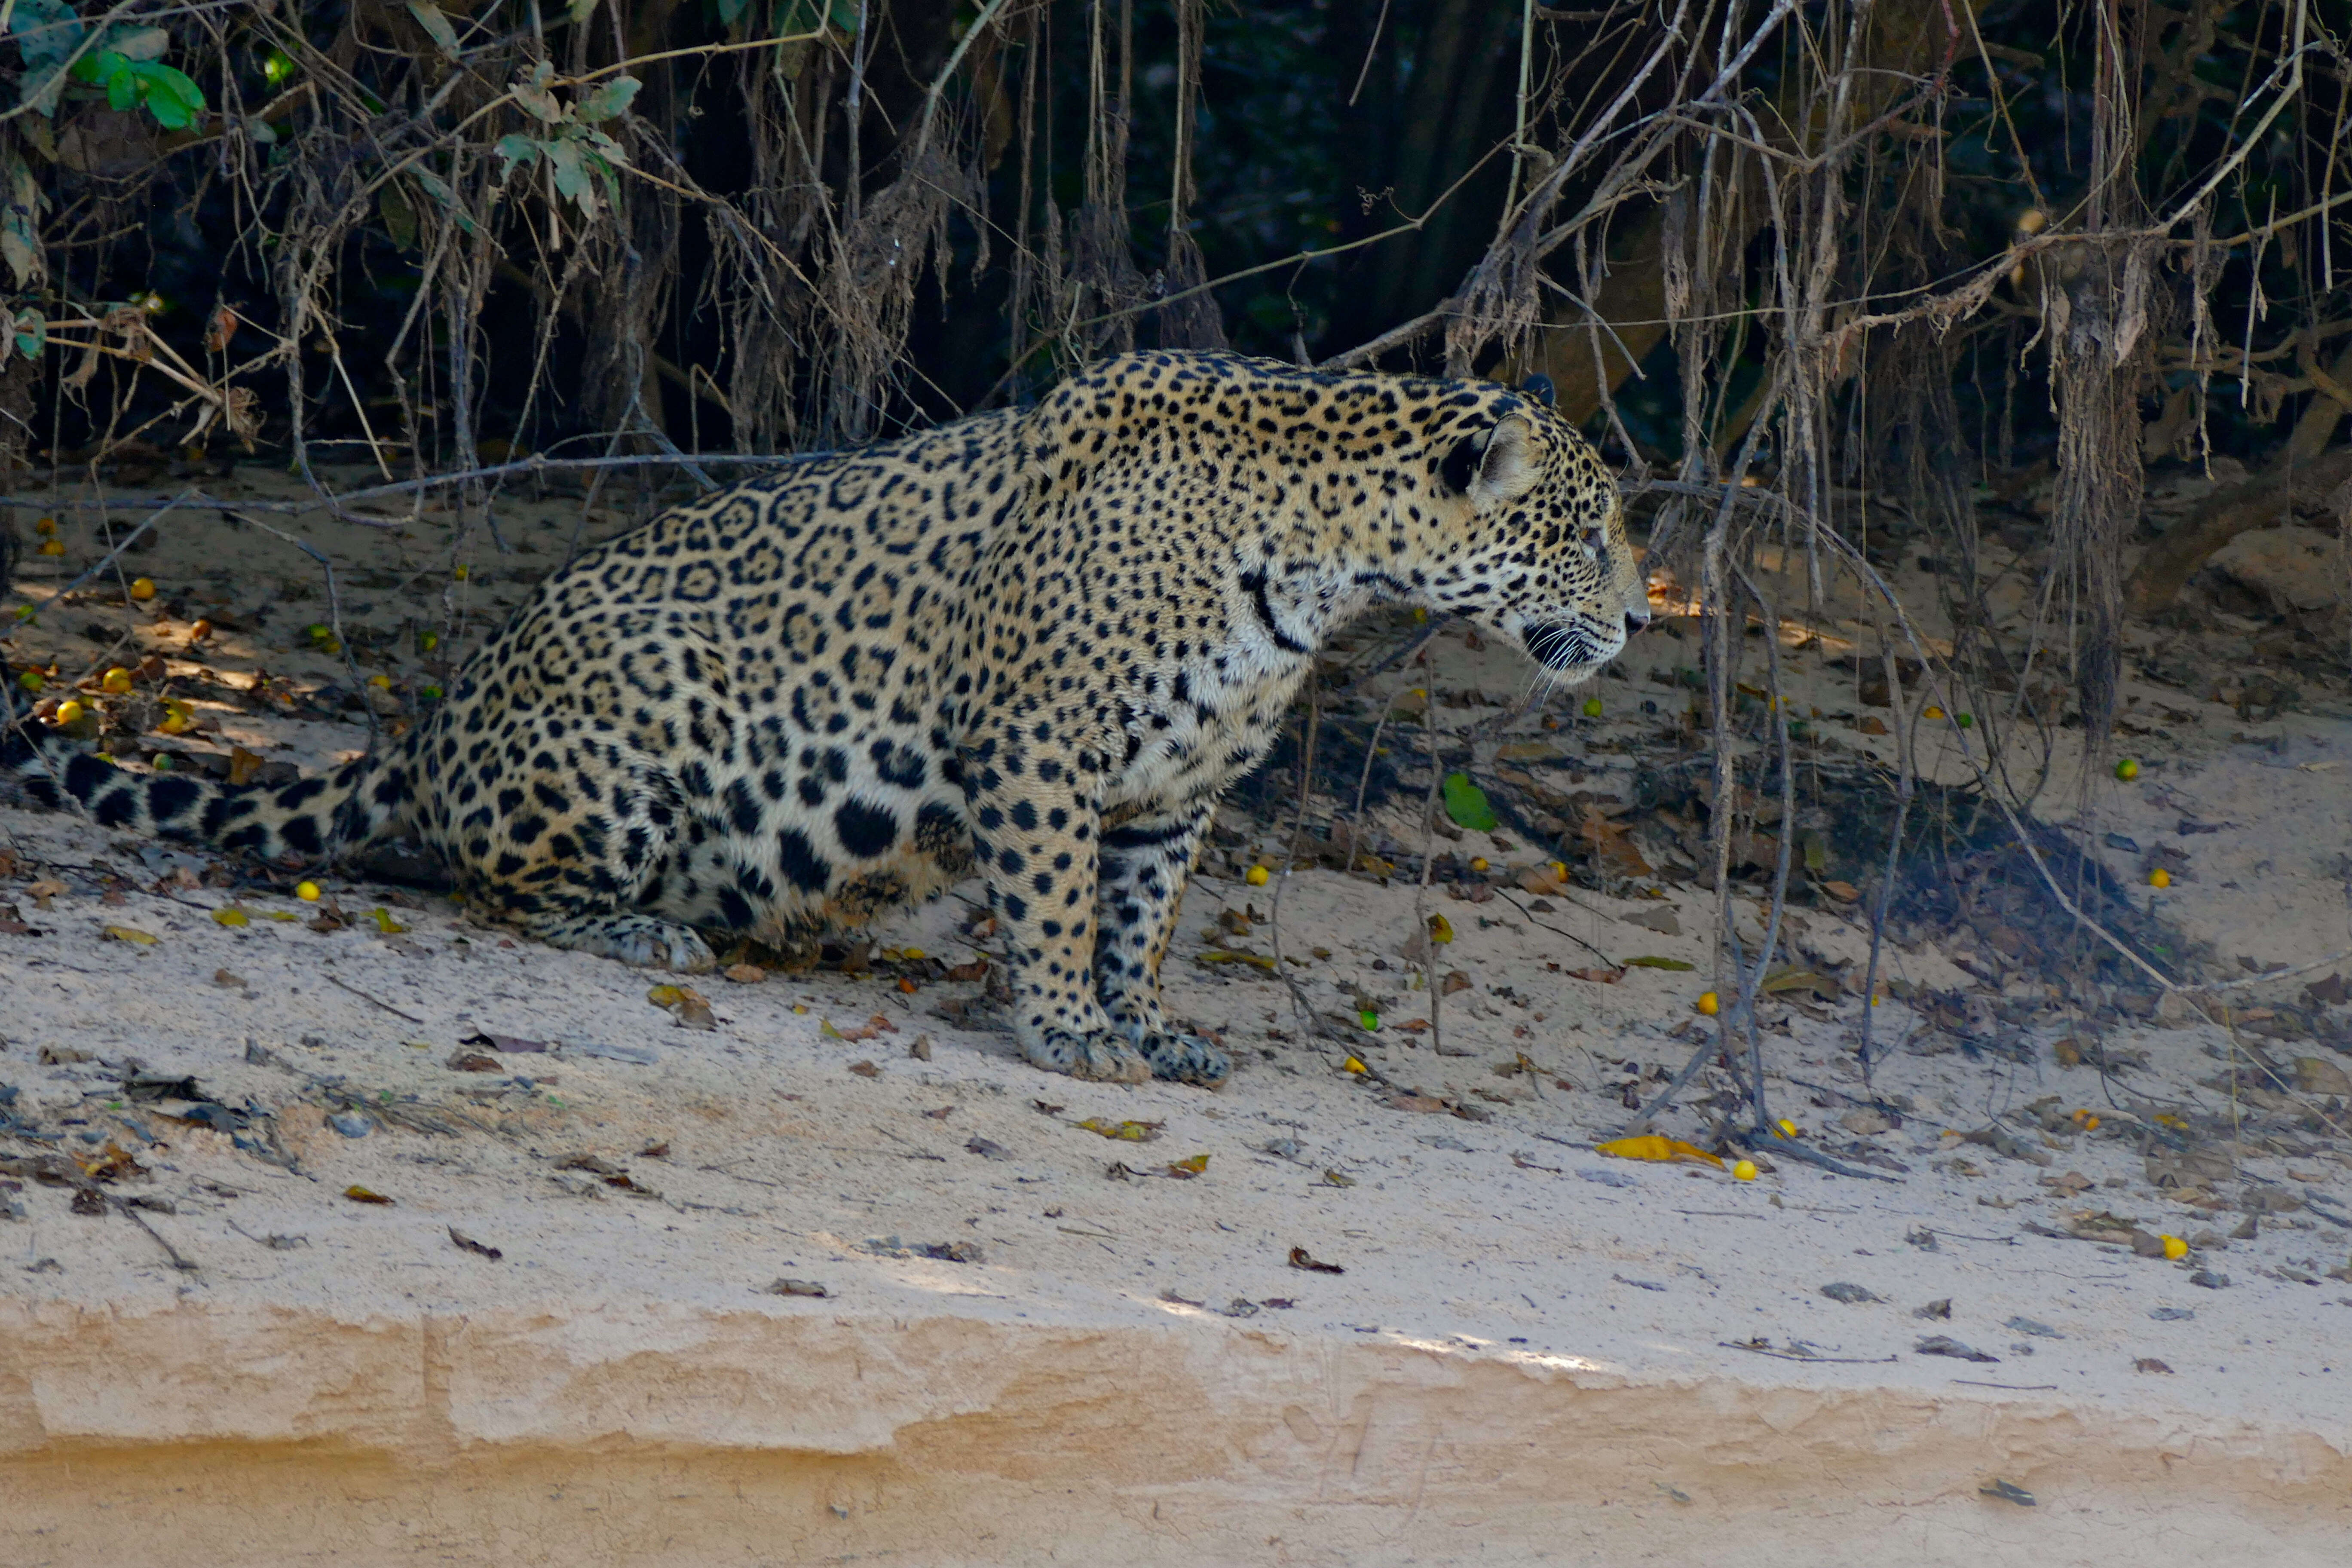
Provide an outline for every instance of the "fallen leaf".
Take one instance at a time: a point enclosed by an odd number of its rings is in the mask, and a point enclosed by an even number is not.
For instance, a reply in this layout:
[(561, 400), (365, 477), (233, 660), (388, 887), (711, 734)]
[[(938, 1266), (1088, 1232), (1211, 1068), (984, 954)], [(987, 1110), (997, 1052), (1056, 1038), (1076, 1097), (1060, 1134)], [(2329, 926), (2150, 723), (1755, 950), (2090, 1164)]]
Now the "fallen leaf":
[(1912, 1314), (1916, 1318), (1929, 1321), (1948, 1321), (1952, 1314), (1952, 1303), (1949, 1298), (1935, 1300), (1915, 1310)]
[(1864, 716), (1855, 727), (1863, 734), (1876, 736), (1884, 736), (1890, 732), (1885, 722), (1874, 716)]
[(155, 935), (131, 927), (110, 924), (102, 928), (101, 939), (144, 946), (157, 945), (159, 939)]
[(1994, 1479), (1979, 1488), (1980, 1494), (2024, 1507), (2037, 1507), (2036, 1500), (2032, 1493), (2004, 1479)]
[(1978, 1363), (1997, 1363), (2000, 1358), (1975, 1349), (1948, 1336), (1935, 1335), (1919, 1340), (1915, 1346), (1916, 1353), (1954, 1358)]
[(1596, 1152), (1624, 1159), (1661, 1162), (1684, 1162), (1710, 1164), (1722, 1169), (1723, 1160), (1687, 1142), (1656, 1134), (1645, 1134), (1601, 1142), (1595, 1145)]
[(1291, 1268), (1301, 1270), (1335, 1275), (1345, 1273), (1344, 1267), (1316, 1260), (1304, 1247), (1294, 1246), (1288, 1253), (1288, 1263)]
[(242, 977), (225, 968), (215, 969), (212, 982), (217, 986), (225, 988), (247, 988), (249, 983)]
[(831, 1294), (826, 1286), (814, 1281), (788, 1278), (780, 1278), (764, 1289), (764, 1293), (788, 1297), (829, 1298)]
[(1820, 1294), (1831, 1300), (1847, 1304), (1882, 1303), (1885, 1299), (1862, 1286), (1848, 1282), (1834, 1282), (1820, 1288)]
[(820, 1034), (824, 1037), (851, 1042), (865, 1042), (876, 1039), (885, 1033), (896, 1033), (895, 1026), (883, 1015), (877, 1013), (870, 1016), (866, 1024), (846, 1030), (840, 1029), (828, 1019), (821, 1023)]
[(1009, 1161), (1013, 1157), (1008, 1150), (988, 1139), (975, 1136), (965, 1144), (967, 1152), (986, 1159), (996, 1161)]
[(241, 746), (233, 746), (228, 764), (227, 782), (234, 786), (242, 786), (251, 784), (265, 762), (258, 754)]
[(1490, 832), (1501, 826), (1486, 795), (1465, 773), (1456, 772), (1447, 775), (1443, 782), (1442, 794), (1448, 815), (1459, 826), (1475, 831)]
[(1453, 1109), (1447, 1101), (1439, 1097), (1399, 1091), (1386, 1096), (1381, 1103), (1391, 1109), (1416, 1113), (1443, 1113)]
[(727, 967), (722, 973), (724, 978), (733, 983), (744, 984), (760, 984), (765, 980), (767, 973), (764, 969), (751, 963), (736, 963)]
[(1601, 968), (1594, 967), (1570, 970), (1565, 972), (1571, 978), (1594, 984), (1612, 984), (1622, 979), (1625, 972), (1622, 968)]
[(502, 1249), (488, 1246), (467, 1236), (451, 1226), (448, 1231), (451, 1241), (461, 1249), (494, 1261), (501, 1259), (503, 1255)]
[(1335, 1169), (1328, 1169), (1322, 1173), (1321, 1184), (1337, 1188), (1351, 1187), (1357, 1184), (1355, 1179)]
[(1825, 880), (1817, 884), (1820, 889), (1840, 902), (1852, 903), (1858, 900), (1860, 891), (1850, 883), (1841, 880)]
[(1173, 1163), (1165, 1167), (1165, 1174), (1174, 1179), (1188, 1180), (1203, 1174), (1208, 1167), (1210, 1156), (1204, 1152), (1181, 1161)]
[(2145, 1373), (2172, 1374), (2174, 1370), (2161, 1359), (2151, 1357), (2135, 1358), (2133, 1364), (2135, 1371)]
[(465, 1072), (500, 1072), (506, 1070), (495, 1058), (474, 1051), (461, 1049), (453, 1053), (445, 1062), (445, 1067), (450, 1070)]
[(1696, 970), (1696, 965), (1688, 962), (1659, 956), (1638, 956), (1622, 961), (1625, 966), (1645, 968), (1674, 972), (1690, 972)]
[(1114, 1122), (1101, 1117), (1091, 1117), (1074, 1124), (1082, 1129), (1093, 1131), (1105, 1138), (1139, 1142), (1147, 1142), (1159, 1139), (1164, 1121), (1121, 1121)]
[(370, 911), (371, 918), (374, 921), (380, 931), (388, 935), (406, 933), (410, 927), (395, 920), (386, 907), (377, 906)]
[(871, 1079), (881, 1076), (881, 1070), (872, 1060), (861, 1060), (850, 1065), (846, 1070), (856, 1075)]
[(715, 1017), (707, 999), (692, 987), (665, 983), (649, 988), (646, 996), (649, 1003), (671, 1013), (679, 1026), (704, 1031), (715, 1030)]
[(392, 1205), (396, 1201), (362, 1185), (354, 1184), (345, 1187), (343, 1194), (346, 1198), (355, 1202), (371, 1205)]
[(242, 928), (250, 926), (250, 918), (244, 910), (232, 906), (212, 910), (212, 919), (219, 925), (229, 928)]

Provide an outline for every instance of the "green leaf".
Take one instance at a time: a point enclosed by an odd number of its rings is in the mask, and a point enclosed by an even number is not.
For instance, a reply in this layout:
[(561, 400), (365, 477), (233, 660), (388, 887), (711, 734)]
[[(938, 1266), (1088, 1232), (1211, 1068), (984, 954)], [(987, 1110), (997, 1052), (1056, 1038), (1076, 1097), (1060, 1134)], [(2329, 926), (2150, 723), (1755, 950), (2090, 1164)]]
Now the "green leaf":
[(38, 353), (46, 345), (47, 322), (40, 310), (29, 308), (17, 313), (15, 319), (13, 337), (18, 352), (27, 356)]
[(576, 119), (583, 123), (595, 124), (625, 113), (643, 84), (636, 79), (625, 75), (607, 79), (581, 100), (576, 110)]
[(583, 164), (580, 144), (569, 139), (561, 139), (543, 145), (551, 170), (553, 183), (558, 193), (573, 203), (584, 216), (593, 216), (597, 210), (597, 203), (589, 174)]
[[(449, 208), (454, 218), (467, 233), (478, 235), (482, 230), (469, 215), (455, 191), (443, 178), (426, 168), (416, 166), (408, 171), (425, 190)], [(505, 140), (523, 140), (520, 138), (502, 138), (501, 147)]]
[[(8, 15), (9, 33), (18, 44), (25, 68), (18, 102), (34, 107), (44, 116), (53, 116), (66, 80), (65, 63), (83, 40), (86, 28), (67, 0), (16, 0)], [(96, 80), (93, 63), (89, 71), (82, 73), (81, 79)]]
[(518, 165), (528, 167), (536, 163), (541, 149), (541, 143), (520, 133), (509, 133), (500, 138), (494, 145), (493, 152), (505, 162), (500, 178), (509, 178)]
[(152, 62), (126, 62), (124, 71), (136, 84), (138, 95), (158, 123), (168, 130), (187, 129), (205, 108), (203, 92), (194, 80), (174, 68)]
[(575, 26), (584, 25), (596, 8), (598, 0), (569, 0), (568, 12), (570, 20)]
[(1685, 961), (1657, 956), (1643, 956), (1625, 959), (1622, 962), (1625, 966), (1639, 967), (1675, 972), (1687, 972), (1695, 970), (1696, 964)]
[(437, 6), (425, 0), (408, 0), (407, 10), (446, 56), (455, 60), (461, 54), (454, 26)]
[(1499, 820), (1494, 812), (1484, 791), (1475, 784), (1465, 773), (1454, 773), (1446, 776), (1442, 785), (1444, 803), (1449, 816), (1459, 826), (1476, 831), (1491, 831), (1499, 826)]

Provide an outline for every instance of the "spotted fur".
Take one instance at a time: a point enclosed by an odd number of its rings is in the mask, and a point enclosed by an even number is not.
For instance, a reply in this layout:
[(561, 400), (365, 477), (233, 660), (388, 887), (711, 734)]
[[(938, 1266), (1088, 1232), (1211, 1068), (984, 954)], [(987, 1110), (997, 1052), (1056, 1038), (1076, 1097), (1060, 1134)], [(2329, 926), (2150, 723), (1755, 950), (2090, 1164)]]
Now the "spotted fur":
[(929, 896), (978, 866), (1005, 934), (1018, 1040), (1032, 1063), (1090, 1079), (1223, 1081), (1226, 1056), (1167, 1025), (1157, 980), (1185, 883), (1216, 800), (1265, 750), (1321, 645), (1357, 615), (1383, 603), (1454, 613), (1521, 645), (1555, 682), (1585, 679), (1649, 616), (1611, 478), (1589, 445), (1542, 401), (1492, 384), (1322, 374), (1233, 356), (1160, 353), (1128, 356), (1066, 383), (1030, 411), (1003, 411), (744, 482), (668, 511), (553, 574), (457, 676), (447, 699), (394, 747), (324, 775), (273, 789), (137, 774), (17, 732), (11, 762), (37, 795), (69, 794), (104, 825), (315, 861), (400, 836), (422, 841), (481, 910), (550, 944), (689, 973), (712, 967), (709, 931), (782, 939)]

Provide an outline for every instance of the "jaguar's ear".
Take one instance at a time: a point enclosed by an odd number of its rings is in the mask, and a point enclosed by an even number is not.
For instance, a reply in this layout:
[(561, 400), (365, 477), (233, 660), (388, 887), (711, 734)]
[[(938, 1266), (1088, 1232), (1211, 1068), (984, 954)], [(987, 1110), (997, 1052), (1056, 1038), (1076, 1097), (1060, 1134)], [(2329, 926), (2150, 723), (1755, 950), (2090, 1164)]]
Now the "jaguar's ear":
[(1526, 418), (1511, 415), (1488, 430), (1473, 433), (1460, 440), (1443, 463), (1443, 476), (1449, 488), (1466, 496), (1480, 513), (1517, 501), (1532, 490), (1540, 478), (1540, 466), (1533, 427)]

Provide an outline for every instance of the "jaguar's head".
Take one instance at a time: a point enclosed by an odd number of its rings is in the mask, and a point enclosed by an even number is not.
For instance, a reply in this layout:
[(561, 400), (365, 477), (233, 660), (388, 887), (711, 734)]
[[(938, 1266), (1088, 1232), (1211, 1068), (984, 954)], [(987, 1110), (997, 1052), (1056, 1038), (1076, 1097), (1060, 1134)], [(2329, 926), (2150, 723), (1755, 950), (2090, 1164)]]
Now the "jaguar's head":
[(1468, 409), (1457, 409), (1434, 463), (1441, 516), (1433, 519), (1447, 546), (1423, 595), (1431, 606), (1452, 610), (1519, 645), (1557, 684), (1580, 684), (1622, 650), (1651, 617), (1644, 579), (1624, 530), (1622, 506), (1612, 477), (1591, 445), (1538, 392), (1492, 387)]

